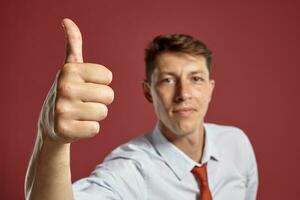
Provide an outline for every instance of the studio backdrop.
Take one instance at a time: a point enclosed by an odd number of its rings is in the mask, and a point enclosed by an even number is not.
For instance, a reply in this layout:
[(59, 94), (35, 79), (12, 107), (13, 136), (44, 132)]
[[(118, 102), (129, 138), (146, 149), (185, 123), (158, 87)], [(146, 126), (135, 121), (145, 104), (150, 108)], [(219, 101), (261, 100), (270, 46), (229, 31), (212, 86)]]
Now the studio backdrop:
[(43, 1), (32, 0), (24, 1), (11, 0), (0, 2), (0, 84), (1, 88), (0, 109), (1, 138), (0, 143), (1, 162), (0, 167), (0, 199), (24, 199), (24, 182), (25, 174), (36, 136), (36, 126), (40, 109), (58, 70), (63, 64), (65, 53), (65, 43), (61, 20), (66, 17), (73, 19), (82, 30), (84, 62), (97, 63), (107, 66), (113, 73), (113, 81), (111, 85), (115, 92), (115, 100), (109, 107), (108, 117), (101, 124), (100, 134), (94, 138), (78, 142), (72, 146), (72, 179), (76, 180), (89, 174), (113, 148), (154, 128), (156, 120), (152, 106), (143, 96), (141, 85), (145, 77), (144, 52), (146, 45), (155, 35), (166, 33), (184, 33), (189, 34), (205, 42), (213, 52), (213, 68), (212, 77), (217, 83), (206, 121), (237, 126), (244, 130), (252, 142), (257, 157), (260, 181), (258, 199), (266, 200), (299, 199), (300, 162), (299, 157), (299, 89), (300, 3), (294, 0), (226, 1), (204, 1), (200, 0), (172, 1), (113, 1), (75, 1), (65, 0)]

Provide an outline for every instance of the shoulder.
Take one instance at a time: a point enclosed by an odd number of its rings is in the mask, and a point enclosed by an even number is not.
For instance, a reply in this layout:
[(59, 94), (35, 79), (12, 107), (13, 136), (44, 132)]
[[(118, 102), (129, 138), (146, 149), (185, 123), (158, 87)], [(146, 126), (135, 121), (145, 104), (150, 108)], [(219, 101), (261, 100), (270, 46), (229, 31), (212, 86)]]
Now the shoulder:
[(207, 131), (208, 136), (221, 154), (226, 154), (222, 156), (229, 156), (234, 158), (235, 159), (242, 159), (252, 157), (254, 156), (254, 152), (250, 141), (248, 137), (245, 132), (241, 129), (235, 126), (223, 125), (208, 123), (209, 124), (205, 124)]
[(215, 133), (215, 134), (226, 133), (234, 134), (244, 132), (241, 129), (235, 126), (229, 125), (218, 124), (212, 123), (205, 123), (205, 128), (206, 128)]
[(239, 146), (250, 145), (250, 142), (248, 137), (243, 130), (235, 126), (227, 125), (223, 125), (211, 123), (207, 123), (206, 122), (205, 127), (207, 130), (207, 134), (212, 138), (214, 142), (220, 145), (225, 144), (223, 145), (229, 146), (227, 145), (234, 146)]
[(102, 163), (98, 164), (89, 177), (82, 179), (74, 184), (75, 191), (86, 191), (89, 189), (94, 189), (94, 186), (96, 186), (96, 192), (99, 192), (99, 196), (104, 195), (111, 195), (108, 199), (118, 199), (116, 198), (124, 199), (141, 199), (141, 197), (146, 196), (147, 189), (145, 183), (148, 176), (145, 172), (145, 166), (148, 159), (147, 154), (152, 151), (152, 147), (150, 143), (145, 136), (141, 136), (128, 142), (128, 143), (121, 145), (115, 149), (106, 157)]
[(160, 158), (152, 144), (150, 140), (149, 139), (149, 135), (152, 133), (146, 133), (145, 135), (137, 137), (126, 143), (121, 145), (116, 148), (109, 154), (106, 157), (101, 165), (107, 166), (108, 164), (111, 168), (111, 165), (124, 165), (124, 169), (129, 166), (137, 168), (141, 170), (144, 166), (149, 164), (154, 159), (160, 159)]
[(142, 184), (147, 175), (146, 171), (147, 167), (151, 161), (151, 156), (155, 155), (153, 147), (151, 143), (147, 138), (147, 134), (145, 134), (117, 147), (109, 154), (106, 157), (102, 163), (98, 164), (92, 173), (92, 177), (101, 177), (101, 180), (105, 180), (111, 183), (117, 182), (121, 182), (128, 185), (130, 183), (127, 181), (134, 181), (138, 184)]
[(213, 124), (206, 124), (207, 132), (208, 136), (220, 155), (222, 160), (230, 162), (240, 168), (246, 169), (256, 163), (253, 147), (248, 137), (243, 130), (237, 127), (233, 126)]

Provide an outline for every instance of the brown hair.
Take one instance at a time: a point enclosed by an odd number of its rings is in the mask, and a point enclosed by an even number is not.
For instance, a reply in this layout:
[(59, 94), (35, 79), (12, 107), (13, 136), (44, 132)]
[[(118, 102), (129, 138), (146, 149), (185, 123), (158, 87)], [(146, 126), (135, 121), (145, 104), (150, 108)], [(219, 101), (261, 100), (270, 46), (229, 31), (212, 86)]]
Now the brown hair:
[(151, 84), (151, 76), (155, 68), (155, 63), (156, 59), (161, 53), (168, 52), (176, 52), (185, 53), (193, 55), (200, 55), (205, 56), (207, 67), (210, 74), (211, 68), (212, 53), (204, 43), (200, 41), (195, 39), (191, 36), (183, 34), (168, 34), (166, 35), (160, 35), (155, 37), (148, 45), (145, 51), (146, 76), (147, 81)]

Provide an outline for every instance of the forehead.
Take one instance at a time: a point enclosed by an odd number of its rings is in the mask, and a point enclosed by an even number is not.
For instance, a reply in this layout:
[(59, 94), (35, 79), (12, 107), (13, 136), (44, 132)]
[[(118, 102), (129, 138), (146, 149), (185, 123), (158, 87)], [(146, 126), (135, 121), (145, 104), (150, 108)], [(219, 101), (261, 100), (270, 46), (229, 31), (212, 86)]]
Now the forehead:
[(156, 73), (176, 73), (174, 74), (181, 73), (186, 73), (198, 71), (202, 73), (208, 74), (209, 72), (208, 71), (205, 57), (200, 55), (197, 56), (184, 53), (179, 53), (167, 52), (159, 55), (156, 59), (156, 67), (154, 71), (156, 71)]

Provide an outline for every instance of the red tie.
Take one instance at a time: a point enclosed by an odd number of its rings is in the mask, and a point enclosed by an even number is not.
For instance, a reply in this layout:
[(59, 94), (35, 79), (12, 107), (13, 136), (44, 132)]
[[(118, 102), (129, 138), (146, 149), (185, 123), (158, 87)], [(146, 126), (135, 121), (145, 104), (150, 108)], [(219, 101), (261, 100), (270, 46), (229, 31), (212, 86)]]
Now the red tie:
[(200, 167), (195, 166), (192, 170), (193, 175), (194, 174), (198, 181), (200, 188), (200, 195), (201, 193), (199, 200), (212, 200), (212, 196), (210, 191), (209, 188), (207, 174), (207, 162)]

